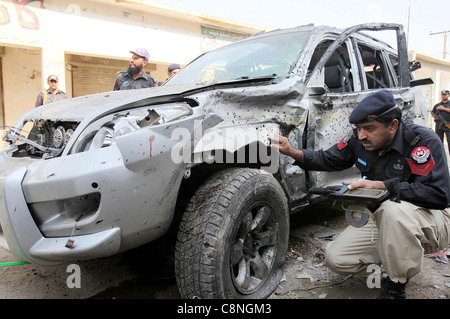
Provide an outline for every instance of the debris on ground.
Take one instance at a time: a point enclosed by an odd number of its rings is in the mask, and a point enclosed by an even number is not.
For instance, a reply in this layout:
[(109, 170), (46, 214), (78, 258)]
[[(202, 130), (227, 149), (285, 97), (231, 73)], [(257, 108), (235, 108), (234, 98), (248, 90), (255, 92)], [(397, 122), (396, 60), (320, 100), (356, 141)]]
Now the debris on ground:
[[(282, 281), (277, 289), (270, 299), (375, 299), (379, 294), (384, 284), (384, 277), (388, 275), (382, 271), (381, 287), (369, 288), (368, 281), (372, 273), (353, 275), (343, 275), (334, 273), (325, 265), (325, 253), (327, 245), (339, 235), (348, 225), (342, 212), (333, 212), (320, 215), (315, 212), (298, 216), (294, 215), (291, 221), (291, 233), (288, 252), (283, 275), (287, 279)], [(436, 255), (427, 255), (424, 259), (422, 270), (419, 274), (412, 278), (407, 288), (407, 299), (449, 299), (450, 263), (435, 262), (436, 256), (448, 255), (448, 249)]]
[(314, 233), (312, 236), (313, 238), (320, 239), (324, 239), (331, 240), (335, 234), (336, 233), (330, 232), (322, 232), (318, 233)]
[(424, 256), (427, 257), (432, 258), (434, 257), (436, 261), (446, 264), (450, 263), (449, 262), (449, 260), (444, 250), (442, 250), (440, 251), (432, 254), (428, 254)]

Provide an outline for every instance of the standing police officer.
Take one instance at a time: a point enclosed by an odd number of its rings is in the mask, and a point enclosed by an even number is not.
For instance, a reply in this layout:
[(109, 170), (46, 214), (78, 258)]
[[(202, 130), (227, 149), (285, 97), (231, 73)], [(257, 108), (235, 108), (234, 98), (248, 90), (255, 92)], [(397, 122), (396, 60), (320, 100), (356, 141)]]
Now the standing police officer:
[(146, 88), (158, 86), (156, 79), (145, 72), (144, 69), (147, 66), (149, 58), (149, 54), (147, 50), (143, 48), (139, 48), (129, 53), (133, 53), (132, 58), (131, 56), (130, 64), (127, 70), (123, 70), (118, 72), (116, 76), (116, 82), (115, 80), (114, 90), (126, 90)]
[(449, 96), (450, 92), (447, 90), (442, 90), (441, 93), (441, 102), (436, 104), (433, 108), (432, 112), (441, 116), (448, 124), (445, 123), (437, 117), (433, 115), (435, 122), (435, 131), (438, 135), (442, 142), (444, 142), (444, 133), (446, 136), (449, 152), (450, 154), (450, 105)]
[(450, 179), (446, 156), (443, 146), (437, 135), (429, 129), (418, 125), (401, 121), (401, 111), (397, 106), (393, 96), (389, 91), (383, 90), (372, 94), (361, 101), (351, 114), (349, 121), (356, 126), (357, 137), (343, 138), (339, 143), (326, 150), (317, 151), (294, 149), (285, 137), (279, 136), (271, 139), (280, 144), (272, 144), (274, 148), (278, 148), (280, 152), (294, 158), (299, 166), (306, 170), (329, 171), (343, 170), (355, 165), (366, 178), (350, 185), (349, 189), (360, 188), (387, 189), (391, 197), (373, 209), (377, 227), (373, 230), (371, 223), (359, 228), (348, 226), (326, 249), (326, 263), (333, 271), (343, 274), (363, 273), (370, 264), (382, 264), (389, 277), (379, 298), (406, 298), (405, 289), (408, 280), (420, 272), (424, 253), (433, 253), (444, 249), (450, 241)]
[(35, 104), (35, 107), (38, 107), (42, 105), (67, 99), (68, 98), (65, 92), (58, 89), (58, 87), (59, 81), (57, 76), (55, 75), (51, 75), (47, 78), (47, 82), (49, 86), (49, 88), (48, 89), (43, 91), (38, 94)]

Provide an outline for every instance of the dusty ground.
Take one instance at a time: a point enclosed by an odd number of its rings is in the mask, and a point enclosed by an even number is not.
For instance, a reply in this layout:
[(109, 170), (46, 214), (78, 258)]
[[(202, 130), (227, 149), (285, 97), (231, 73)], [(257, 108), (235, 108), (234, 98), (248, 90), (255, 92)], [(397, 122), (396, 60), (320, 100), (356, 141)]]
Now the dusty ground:
[[(328, 212), (324, 211), (319, 214), (310, 211), (304, 216), (295, 216), (292, 221), (290, 247), (285, 268), (285, 280), (280, 283), (279, 287), (271, 298), (282, 299), (288, 298), (299, 299), (319, 299), (323, 298), (332, 299), (372, 299), (378, 296), (380, 289), (375, 288), (371, 289), (367, 286), (368, 277), (371, 273), (364, 275), (355, 275), (351, 276), (339, 275), (329, 270), (324, 264), (325, 246), (340, 233), (347, 225), (346, 221), (341, 212), (333, 211)], [(407, 298), (412, 299), (441, 299), (450, 297), (450, 265), (440, 262), (434, 257), (425, 257), (422, 272), (411, 280), (407, 287)], [(319, 238), (327, 235), (334, 235), (328, 238)]]
[[(47, 267), (28, 264), (0, 268), (0, 299), (102, 299), (121, 298), (170, 299), (180, 298), (173, 276), (172, 260), (168, 252), (156, 246), (147, 247), (109, 258), (75, 263), (80, 266), (81, 278), (81, 288), (68, 288), (67, 281), (72, 272), (67, 270), (69, 264)], [(373, 299), (378, 295), (379, 289), (368, 289), (366, 275), (344, 276), (333, 273), (323, 263), (325, 246), (347, 226), (344, 215), (340, 212), (323, 209), (315, 209), (292, 216), (290, 245), (285, 267), (283, 280), (270, 299)], [(450, 297), (450, 282), (450, 265), (439, 262), (432, 258), (424, 258), (424, 265), (421, 273), (412, 279), (407, 288), (408, 299), (441, 299)], [(0, 262), (18, 261), (15, 257), (1, 250)], [(315, 238), (319, 235), (333, 235), (328, 238)]]

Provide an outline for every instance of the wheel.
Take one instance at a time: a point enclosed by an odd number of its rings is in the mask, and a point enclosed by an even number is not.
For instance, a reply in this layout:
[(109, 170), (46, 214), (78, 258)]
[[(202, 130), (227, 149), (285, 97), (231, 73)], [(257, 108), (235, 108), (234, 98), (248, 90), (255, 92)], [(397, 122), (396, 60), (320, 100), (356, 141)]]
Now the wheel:
[(239, 299), (243, 298), (260, 299), (266, 298), (275, 291), (280, 281), (288, 245), (289, 231), (289, 213), (286, 196), (275, 178), (263, 170), (244, 168), (233, 168), (221, 171), (213, 175), (197, 190), (187, 207), (180, 225), (175, 249), (175, 272), (178, 287), (183, 298), (228, 298)]

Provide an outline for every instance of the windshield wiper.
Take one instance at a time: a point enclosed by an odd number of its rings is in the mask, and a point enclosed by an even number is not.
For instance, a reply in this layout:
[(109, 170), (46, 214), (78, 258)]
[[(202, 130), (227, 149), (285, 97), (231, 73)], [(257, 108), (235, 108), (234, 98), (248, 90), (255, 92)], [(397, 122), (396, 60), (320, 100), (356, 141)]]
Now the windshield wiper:
[(265, 75), (256, 77), (242, 76), (235, 79), (236, 81), (243, 80), (259, 80), (268, 79), (272, 79), (277, 77), (277, 74), (273, 74), (269, 75)]
[(208, 87), (217, 86), (228, 85), (236, 83), (242, 83), (254, 81), (263, 81), (272, 80), (277, 78), (277, 74), (271, 74), (273, 75), (260, 76), (251, 78), (247, 76), (242, 76), (237, 78), (233, 80), (226, 80), (218, 82), (214, 80), (210, 80), (203, 82), (197, 84), (203, 85), (201, 86), (203, 87)]

